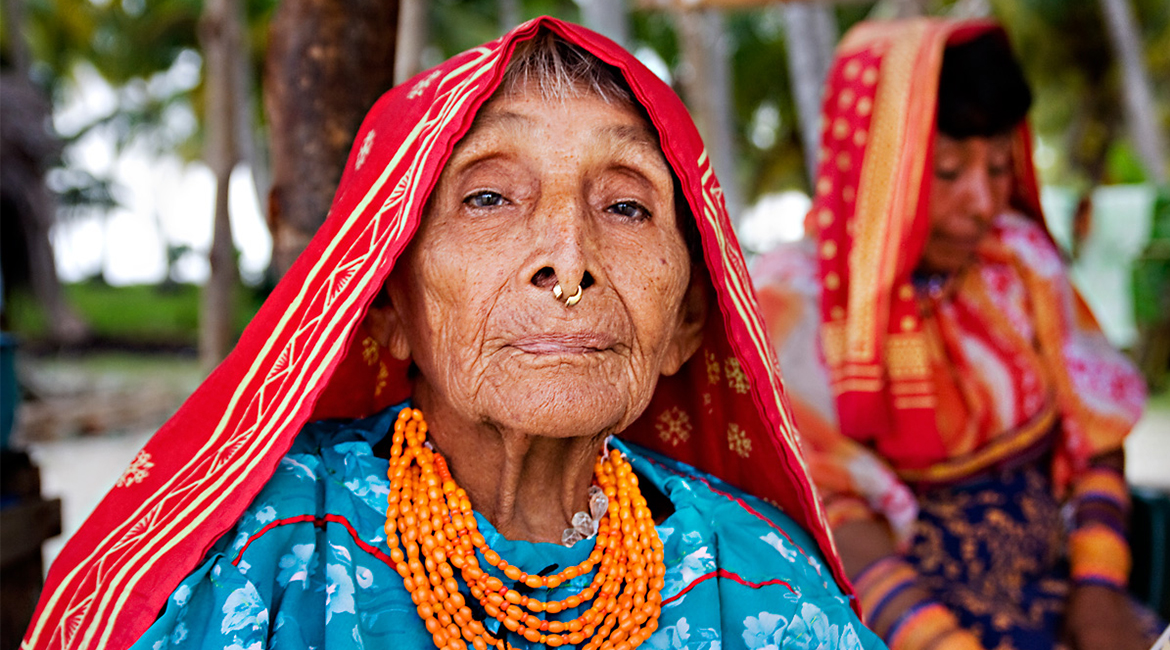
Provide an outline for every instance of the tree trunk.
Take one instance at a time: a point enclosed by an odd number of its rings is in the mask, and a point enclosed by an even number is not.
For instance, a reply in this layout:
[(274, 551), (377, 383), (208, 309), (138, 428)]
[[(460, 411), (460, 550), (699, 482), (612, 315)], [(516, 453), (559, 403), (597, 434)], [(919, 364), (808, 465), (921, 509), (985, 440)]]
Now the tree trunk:
[(737, 150), (734, 125), (730, 55), (728, 47), (729, 38), (724, 25), (722, 14), (715, 10), (681, 10), (674, 13), (679, 36), (682, 61), (678, 74), (688, 106), (691, 110), (712, 162), (713, 167), (722, 187), (724, 200), (733, 225), (737, 225), (742, 211), (742, 194), (736, 171)]
[(282, 0), (271, 23), (264, 84), (264, 103), (269, 122), (272, 183), (268, 204), (268, 224), (273, 237), (272, 271), (279, 277), (285, 273), (327, 216), (351, 144), (367, 111), (382, 93), (393, 85), (398, 3), (391, 0)]
[(0, 76), (0, 202), (3, 206), (3, 266), (0, 275), (0, 314), (4, 314), (7, 299), (14, 286), (27, 286), (46, 316), (51, 337), (60, 343), (73, 343), (83, 340), (89, 335), (88, 327), (67, 304), (58, 279), (50, 236), (50, 230), (56, 218), (57, 202), (45, 183), (45, 175), (61, 151), (61, 143), (49, 123), (53, 109), (46, 95), (30, 81), (28, 48), (21, 30), (24, 23), (24, 0), (4, 0), (2, 5), (6, 13), (4, 28), (12, 70)]
[(394, 53), (394, 84), (401, 84), (422, 70), (422, 54), (427, 42), (427, 3), (423, 0), (400, 0), (398, 8), (397, 40)]
[(210, 254), (210, 275), (203, 290), (200, 329), (200, 358), (204, 367), (210, 369), (224, 358), (232, 346), (234, 315), (234, 292), (239, 277), (228, 209), (228, 194), (231, 174), (240, 158), (240, 112), (238, 108), (244, 57), (242, 8), (238, 0), (208, 0), (200, 23), (200, 35), (206, 63), (206, 140), (205, 160), (216, 178), (216, 194), (213, 236)]
[(832, 61), (837, 38), (837, 26), (831, 7), (824, 4), (795, 2), (783, 6), (788, 67), (792, 82), (800, 128), (804, 159), (810, 189), (815, 175), (820, 141), (820, 110), (824, 85)]
[(581, 11), (581, 21), (583, 25), (606, 36), (628, 50), (630, 46), (628, 9), (626, 0), (575, 0)]
[(1150, 181), (1159, 184), (1167, 182), (1165, 141), (1158, 124), (1148, 76), (1140, 49), (1141, 39), (1130, 3), (1126, 0), (1100, 0), (1105, 20), (1106, 29), (1122, 74), (1122, 92), (1126, 117), (1131, 137)]
[(3, 26), (8, 47), (6, 51), (12, 71), (22, 79), (28, 79), (29, 63), (28, 47), (21, 30), (24, 24), (24, 0), (3, 0), (2, 5), (6, 15)]
[(521, 9), (519, 0), (497, 0), (497, 4), (499, 16), (500, 28), (501, 33), (505, 33), (518, 25), (521, 21)]

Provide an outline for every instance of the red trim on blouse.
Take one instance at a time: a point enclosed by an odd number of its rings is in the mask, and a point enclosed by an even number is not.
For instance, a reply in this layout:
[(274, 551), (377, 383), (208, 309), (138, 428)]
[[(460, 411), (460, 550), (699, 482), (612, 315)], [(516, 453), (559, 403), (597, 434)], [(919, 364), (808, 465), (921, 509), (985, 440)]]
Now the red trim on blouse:
[(758, 589), (766, 586), (779, 585), (783, 585), (792, 593), (796, 593), (792, 586), (784, 580), (776, 579), (755, 583), (746, 580), (734, 573), (723, 569), (716, 569), (716, 570), (701, 576), (689, 584), (678, 593), (662, 601), (661, 606), (664, 607), (670, 603), (680, 598), (696, 586), (705, 581), (716, 577), (733, 580), (739, 584), (754, 589)]
[(350, 534), (356, 544), (362, 549), (381, 560), (391, 568), (395, 568), (396, 564), (386, 553), (362, 540), (353, 525), (342, 516), (334, 514), (327, 514), (320, 517), (312, 515), (304, 515), (276, 520), (268, 524), (248, 538), (232, 563), (237, 566), (250, 544), (276, 527), (298, 523), (312, 523), (315, 527), (324, 529), (326, 523), (334, 523), (341, 524)]

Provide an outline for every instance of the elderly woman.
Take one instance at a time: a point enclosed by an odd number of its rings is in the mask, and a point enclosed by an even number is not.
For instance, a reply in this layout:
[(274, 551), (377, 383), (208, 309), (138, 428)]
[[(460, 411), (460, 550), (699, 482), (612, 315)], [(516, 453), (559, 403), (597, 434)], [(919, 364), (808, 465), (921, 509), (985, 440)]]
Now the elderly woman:
[(1109, 346), (1071, 285), (1041, 216), (1024, 117), (1032, 98), (1002, 31), (993, 24), (919, 20), (860, 25), (841, 43), (825, 99), (823, 148), (814, 204), (806, 222), (814, 241), (771, 254), (754, 268), (759, 295), (786, 374), (802, 379), (789, 385), (812, 474), (825, 496), (828, 516), (869, 625), (895, 648), (1051, 648), (1063, 641), (1075, 649), (1148, 648), (1125, 591), (1130, 559), (1124, 531), (1127, 503), (1120, 446), (1144, 405), (1144, 387), (1128, 361)]
[(665, 85), (613, 43), (578, 27), (543, 18), (462, 55), (388, 93), (372, 110), (357, 138), (328, 221), (252, 324), (234, 352), (147, 446), (54, 566), (26, 648), (164, 647), (615, 648), (860, 648), (880, 645), (851, 610), (837, 561), (797, 451), (779, 377), (707, 157), (683, 106)]

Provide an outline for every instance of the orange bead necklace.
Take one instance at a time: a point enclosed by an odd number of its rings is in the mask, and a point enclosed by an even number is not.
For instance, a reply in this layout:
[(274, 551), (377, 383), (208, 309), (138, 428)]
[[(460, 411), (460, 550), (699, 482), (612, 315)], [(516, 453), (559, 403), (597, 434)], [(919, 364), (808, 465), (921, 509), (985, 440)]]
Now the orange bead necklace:
[[(608, 508), (599, 523), (595, 546), (587, 560), (549, 576), (529, 575), (506, 561), (490, 548), (479, 531), (467, 493), (456, 485), (442, 456), (424, 444), (428, 427), (419, 409), (403, 409), (395, 423), (388, 475), (390, 482), (385, 530), (391, 558), (438, 649), (466, 650), (468, 642), (476, 650), (509, 650), (513, 646), (490, 632), (472, 614), (460, 589), (458, 575), (487, 614), (497, 619), (503, 627), (531, 642), (554, 647), (583, 644), (583, 650), (632, 650), (657, 630), (665, 572), (663, 547), (631, 466), (616, 449), (602, 454), (595, 465), (595, 481), (609, 499)], [(505, 586), (502, 580), (482, 569), (477, 550), (487, 564), (498, 568), (508, 580), (524, 584), (530, 589), (553, 589), (598, 567), (592, 582), (580, 592), (557, 601), (541, 601)], [(571, 621), (542, 620), (533, 614), (554, 614), (591, 602), (589, 609)]]

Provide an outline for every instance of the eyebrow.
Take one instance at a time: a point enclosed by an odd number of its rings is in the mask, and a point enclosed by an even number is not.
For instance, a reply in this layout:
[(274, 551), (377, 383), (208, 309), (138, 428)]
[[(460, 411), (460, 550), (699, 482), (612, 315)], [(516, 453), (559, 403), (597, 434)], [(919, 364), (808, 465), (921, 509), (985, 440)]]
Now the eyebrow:
[(657, 151), (661, 149), (659, 139), (656, 132), (652, 131), (649, 127), (641, 125), (611, 125), (599, 129), (599, 135), (606, 135), (619, 141), (652, 147)]
[(471, 127), (468, 131), (469, 135), (479, 129), (498, 125), (504, 128), (511, 130), (517, 129), (529, 124), (533, 121), (530, 117), (519, 113), (494, 111), (481, 111), (476, 116)]
[(660, 143), (657, 133), (645, 124), (621, 124), (602, 127), (595, 132), (597, 145), (609, 149), (615, 157), (616, 166), (635, 172), (639, 176), (645, 177), (647, 167), (635, 161), (640, 160), (647, 162), (654, 160), (660, 161), (669, 172), (673, 174)]

